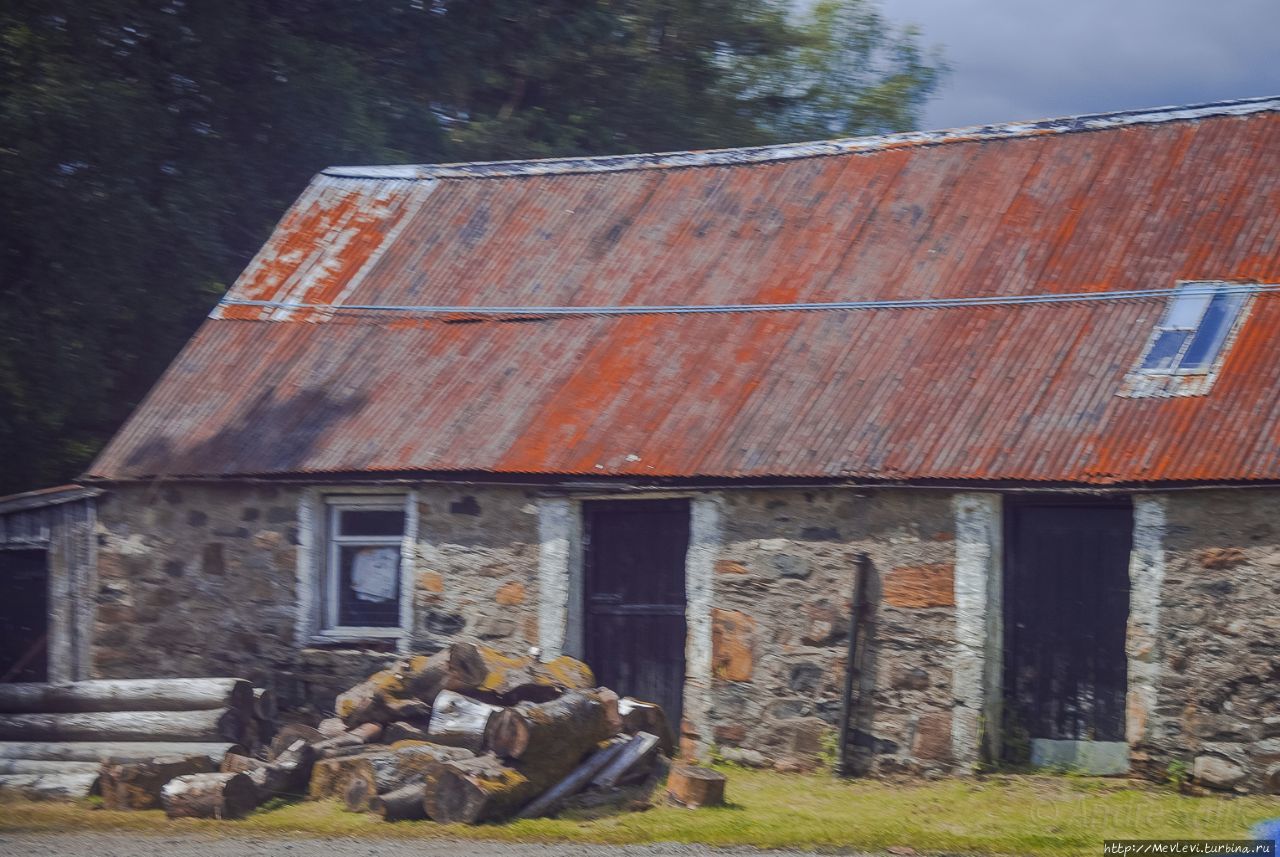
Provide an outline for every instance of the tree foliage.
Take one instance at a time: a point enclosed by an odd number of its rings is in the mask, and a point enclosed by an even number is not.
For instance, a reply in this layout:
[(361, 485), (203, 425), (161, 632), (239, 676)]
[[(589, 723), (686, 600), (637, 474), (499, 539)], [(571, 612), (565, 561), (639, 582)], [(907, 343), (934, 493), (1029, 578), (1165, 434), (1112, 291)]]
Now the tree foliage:
[(802, 16), (767, 0), (81, 0), (10, 0), (0, 10), (0, 444), (0, 493), (74, 478), (141, 397), (266, 236), (280, 214), (316, 170), (335, 163), (431, 162), (737, 146), (911, 128), (944, 68), (911, 31), (895, 31), (863, 0), (821, 0)]

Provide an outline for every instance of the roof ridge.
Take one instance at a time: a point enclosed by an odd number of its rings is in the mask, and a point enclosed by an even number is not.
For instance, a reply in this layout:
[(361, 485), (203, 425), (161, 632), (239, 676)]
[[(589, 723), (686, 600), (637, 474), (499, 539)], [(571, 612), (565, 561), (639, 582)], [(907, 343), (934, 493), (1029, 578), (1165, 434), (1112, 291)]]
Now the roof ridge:
[(1037, 120), (980, 125), (932, 131), (914, 131), (880, 135), (776, 145), (696, 151), (442, 164), (368, 166), (333, 166), (322, 170), (320, 175), (333, 178), (379, 180), (422, 180), (611, 172), (633, 170), (760, 163), (814, 157), (875, 152), (898, 148), (1030, 137), (1225, 116), (1240, 116), (1280, 110), (1280, 95), (1195, 104), (1078, 115)]

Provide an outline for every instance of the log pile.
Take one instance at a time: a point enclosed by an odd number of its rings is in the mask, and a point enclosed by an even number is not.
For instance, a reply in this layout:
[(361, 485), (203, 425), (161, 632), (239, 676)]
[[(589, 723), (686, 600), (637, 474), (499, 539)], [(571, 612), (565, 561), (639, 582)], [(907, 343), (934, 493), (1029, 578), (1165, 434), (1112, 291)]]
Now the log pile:
[(0, 683), (0, 789), (45, 798), (83, 798), (100, 791), (108, 808), (137, 809), (160, 806), (161, 787), (177, 776), (214, 772), (228, 753), (250, 754), (275, 731), (275, 699), (269, 690), (256, 690), (249, 681), (233, 678), (98, 680), (59, 684), (41, 683)]
[(237, 818), (275, 797), (339, 800), (348, 811), (373, 813), (389, 821), (419, 819), (466, 824), (552, 815), (576, 800), (588, 805), (641, 800), (653, 789), (674, 743), (661, 708), (596, 686), (588, 666), (567, 656), (543, 663), (532, 657), (512, 657), (483, 646), (459, 642), (436, 654), (407, 656), (336, 697), (335, 716), (313, 727), (295, 723), (276, 728), (274, 697), (237, 678), (83, 682), (71, 685), (0, 685), (0, 784), (58, 795), (86, 796), (96, 783), (109, 809), (163, 808), (170, 817)]
[(671, 749), (670, 731), (658, 706), (635, 700), (622, 700), (610, 690), (596, 687), (587, 665), (565, 656), (543, 664), (531, 657), (513, 657), (482, 646), (459, 643), (431, 656), (408, 656), (337, 697), (335, 709), (346, 731), (336, 735), (332, 721), (320, 724), (327, 737), (316, 743), (317, 757), (310, 780), (309, 798), (342, 800), (349, 811), (370, 811), (389, 821), (428, 818), (437, 822), (474, 824), (517, 816), (526, 818), (554, 814), (578, 793), (620, 794), (619, 788), (652, 778), (660, 752)]

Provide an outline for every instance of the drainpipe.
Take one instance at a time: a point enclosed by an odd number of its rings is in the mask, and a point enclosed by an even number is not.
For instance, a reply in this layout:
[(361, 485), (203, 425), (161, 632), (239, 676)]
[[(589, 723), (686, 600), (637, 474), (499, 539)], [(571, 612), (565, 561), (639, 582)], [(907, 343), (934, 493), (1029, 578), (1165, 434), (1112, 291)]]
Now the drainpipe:
[(847, 640), (847, 655), (839, 730), (839, 775), (844, 776), (854, 776), (853, 755), (850, 750), (852, 743), (852, 721), (861, 699), (861, 692), (857, 701), (853, 699), (855, 673), (860, 679), (862, 674), (862, 658), (866, 649), (861, 640), (865, 630), (871, 563), (870, 557), (865, 553), (859, 553), (856, 558), (853, 594)]

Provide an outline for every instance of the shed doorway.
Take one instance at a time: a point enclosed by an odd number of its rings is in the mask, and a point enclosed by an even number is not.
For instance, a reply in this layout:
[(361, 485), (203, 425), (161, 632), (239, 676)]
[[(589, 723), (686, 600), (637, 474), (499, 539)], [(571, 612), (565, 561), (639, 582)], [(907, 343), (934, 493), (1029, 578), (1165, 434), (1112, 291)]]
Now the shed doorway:
[(1121, 774), (1128, 770), (1128, 746), (1124, 739), (1127, 678), (1126, 633), (1129, 608), (1129, 557), (1132, 543), (1133, 513), (1130, 501), (1067, 499), (1008, 502), (1005, 521), (1003, 762), (1099, 774)]
[(583, 503), (584, 637), (585, 658), (599, 683), (625, 695), (660, 704), (674, 727), (681, 722), (685, 665), (686, 617), (685, 563), (690, 539), (690, 503), (686, 499), (591, 501)]
[(43, 549), (0, 549), (0, 682), (48, 681), (47, 635), (48, 631), (48, 551)]

